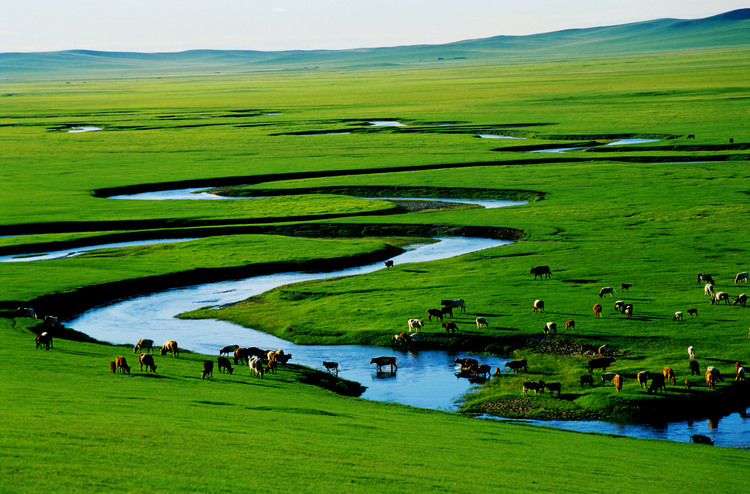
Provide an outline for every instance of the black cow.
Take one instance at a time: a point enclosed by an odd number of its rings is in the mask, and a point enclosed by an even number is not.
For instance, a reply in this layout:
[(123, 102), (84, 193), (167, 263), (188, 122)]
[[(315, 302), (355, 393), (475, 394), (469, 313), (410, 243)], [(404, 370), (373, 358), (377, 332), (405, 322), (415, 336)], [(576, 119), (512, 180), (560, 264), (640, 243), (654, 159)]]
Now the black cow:
[(532, 268), (531, 267), (530, 273), (535, 275), (534, 276), (535, 281), (538, 277), (536, 276), (547, 278), (552, 276), (551, 273), (549, 266), (537, 266)]
[(603, 358), (596, 358), (591, 360), (587, 363), (587, 367), (590, 375), (591, 375), (593, 370), (597, 368), (601, 368), (603, 372), (606, 372), (607, 367), (611, 365), (616, 359), (609, 357), (605, 357)]

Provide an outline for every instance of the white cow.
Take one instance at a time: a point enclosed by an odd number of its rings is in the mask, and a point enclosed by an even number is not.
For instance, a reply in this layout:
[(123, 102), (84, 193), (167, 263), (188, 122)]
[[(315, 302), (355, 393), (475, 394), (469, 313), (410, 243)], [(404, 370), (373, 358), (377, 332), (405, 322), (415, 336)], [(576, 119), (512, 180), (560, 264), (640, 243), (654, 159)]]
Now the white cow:
[(410, 333), (412, 332), (416, 332), (423, 327), (423, 323), (421, 320), (417, 319), (409, 319), (408, 321), (408, 325)]

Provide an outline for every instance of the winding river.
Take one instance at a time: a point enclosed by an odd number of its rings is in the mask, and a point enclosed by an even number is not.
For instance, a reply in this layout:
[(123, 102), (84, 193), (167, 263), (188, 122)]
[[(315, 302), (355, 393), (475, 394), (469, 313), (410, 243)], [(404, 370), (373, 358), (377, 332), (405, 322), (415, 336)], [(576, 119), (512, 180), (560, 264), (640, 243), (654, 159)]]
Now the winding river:
[[(169, 339), (176, 339), (182, 347), (196, 352), (216, 355), (221, 347), (228, 344), (266, 348), (280, 348), (293, 356), (293, 363), (321, 369), (323, 360), (339, 361), (341, 368), (340, 377), (359, 382), (367, 388), (362, 397), (366, 399), (400, 403), (417, 407), (456, 411), (461, 397), (473, 387), (467, 380), (456, 378), (453, 361), (458, 355), (443, 351), (402, 351), (387, 348), (350, 345), (297, 345), (262, 332), (215, 320), (183, 320), (174, 318), (177, 314), (206, 306), (218, 306), (238, 301), (283, 285), (312, 280), (369, 273), (385, 267), (380, 263), (327, 273), (291, 272), (175, 289), (121, 301), (91, 310), (65, 324), (94, 338), (116, 344), (133, 344), (138, 338), (152, 338), (156, 343)], [(750, 422), (745, 418), (738, 413), (709, 420), (684, 421), (650, 425), (627, 425), (593, 421), (543, 421), (517, 420), (513, 421), (554, 427), (583, 432), (591, 432), (688, 442), (691, 434), (703, 434), (712, 438), (717, 446), (746, 447), (750, 444)], [(440, 239), (437, 243), (416, 245), (394, 259), (396, 265), (437, 260), (504, 245), (510, 242), (490, 239), (453, 237)], [(385, 373), (378, 375), (368, 360), (378, 355), (396, 355), (399, 367), (395, 374)], [(183, 190), (176, 192), (149, 193), (148, 199), (214, 199), (218, 197)], [(506, 359), (481, 355), (475, 357), (482, 363), (502, 369)], [(434, 327), (424, 331), (424, 336), (439, 328), (436, 322)], [(394, 333), (406, 329), (406, 316), (403, 328), (394, 328)], [(129, 199), (147, 199), (143, 197), (120, 196)]]

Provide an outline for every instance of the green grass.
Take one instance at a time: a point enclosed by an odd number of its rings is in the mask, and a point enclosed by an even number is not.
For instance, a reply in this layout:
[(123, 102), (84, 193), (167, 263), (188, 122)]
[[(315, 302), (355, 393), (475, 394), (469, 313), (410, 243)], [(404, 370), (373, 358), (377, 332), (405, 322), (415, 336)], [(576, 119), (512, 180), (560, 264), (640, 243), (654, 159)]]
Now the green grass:
[[(290, 491), (454, 491), (470, 484), (477, 492), (600, 491), (605, 484), (627, 491), (683, 491), (685, 472), (705, 472), (707, 453), (703, 446), (589, 435), (476, 420), (464, 416), (346, 398), (304, 383), (320, 380), (314, 372), (295, 367), (261, 382), (245, 373), (199, 381), (201, 355), (157, 359), (160, 378), (109, 374), (107, 363), (120, 353), (133, 359), (130, 349), (56, 339), (54, 350), (31, 353), (31, 320), (13, 318), (12, 310), (36, 299), (43, 313), (60, 293), (96, 293), (126, 282), (130, 291), (149, 291), (156, 279), (187, 283), (210, 272), (239, 273), (322, 258), (334, 260), (383, 256), (414, 239), (396, 238), (391, 225), (410, 225), (409, 238), (433, 228), (519, 229), (525, 236), (514, 244), (442, 261), (397, 267), (357, 277), (283, 287), (217, 312), (207, 312), (287, 338), (292, 324), (296, 343), (331, 342), (333, 327), (339, 342), (382, 344), (444, 298), (465, 298), (469, 310), (455, 318), (461, 331), (450, 338), (430, 323), (423, 333), (424, 346), (496, 352), (530, 359), (529, 374), (496, 378), (466, 401), (466, 412), (502, 411), (502, 404), (520, 398), (520, 379), (561, 381), (567, 400), (533, 396), (527, 416), (590, 415), (627, 419), (629, 407), (645, 413), (665, 402), (696, 408), (736, 388), (727, 381), (715, 393), (700, 385), (690, 392), (672, 387), (656, 401), (640, 389), (631, 376), (671, 365), (681, 381), (687, 377), (687, 345), (695, 345), (701, 365), (714, 364), (726, 374), (747, 356), (748, 308), (709, 305), (695, 276), (708, 271), (733, 296), (747, 289), (731, 284), (735, 273), (747, 270), (749, 49), (744, 46), (608, 58), (576, 58), (453, 67), (416, 66), (362, 71), (282, 72), (123, 79), (102, 73), (86, 80), (14, 80), (5, 85), (0, 130), (0, 235), (30, 232), (31, 236), (0, 238), (0, 253), (34, 252), (72, 243), (87, 244), (99, 237), (211, 236), (187, 243), (111, 250), (63, 260), (0, 265), (0, 366), (2, 400), (0, 491), (100, 491), (114, 486), (124, 491), (230, 491), (240, 478)], [(348, 195), (293, 194), (291, 189), (396, 187), (425, 192), (461, 188), (460, 195), (486, 196), (489, 189), (529, 195), (529, 205), (490, 210), (471, 208), (410, 211)], [(608, 343), (619, 354), (614, 369), (627, 377), (622, 395), (607, 387), (581, 391), (577, 381), (586, 368), (583, 356), (536, 353), (544, 322), (576, 319), (576, 333), (559, 332), (554, 340), (572, 345)], [(253, 200), (151, 202), (110, 200), (93, 194), (101, 189), (202, 180), (206, 187), (245, 183), (249, 189), (283, 189), (285, 195)], [(711, 449), (711, 475), (693, 475), (695, 490), (734, 493), (747, 483), (747, 451)], [(511, 147), (614, 139), (625, 136), (658, 136), (665, 141), (605, 152), (581, 151), (557, 155), (528, 155)], [(613, 312), (614, 299), (598, 299), (599, 287), (633, 283), (631, 291), (617, 295), (636, 306), (632, 320)], [(367, 127), (366, 120), (397, 119), (410, 125), (401, 129)], [(477, 133), (514, 133), (528, 141), (478, 140)], [(553, 279), (533, 281), (530, 266), (550, 264)], [(672, 322), (673, 312), (698, 306), (699, 319)], [(61, 130), (80, 125), (101, 125), (103, 132), (70, 135)], [(531, 313), (531, 302), (539, 297), (548, 304), (545, 315)], [(350, 135), (299, 136), (294, 133), (354, 130)], [(605, 318), (594, 321), (591, 306), (602, 302)], [(477, 331), (473, 319), (485, 315), (491, 327)], [(75, 295), (65, 300), (79, 308), (91, 300)], [(665, 468), (660, 459), (669, 457), (678, 468)]]

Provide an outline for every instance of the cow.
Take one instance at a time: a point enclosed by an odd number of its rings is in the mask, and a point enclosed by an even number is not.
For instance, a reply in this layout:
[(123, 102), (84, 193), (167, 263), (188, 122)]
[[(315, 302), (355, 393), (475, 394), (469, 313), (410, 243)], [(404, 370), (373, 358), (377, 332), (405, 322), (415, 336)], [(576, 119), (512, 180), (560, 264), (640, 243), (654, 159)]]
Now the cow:
[(691, 360), (689, 364), (689, 368), (691, 371), (691, 376), (694, 375), (700, 375), (700, 369), (698, 361), (694, 360)]
[(441, 309), (428, 309), (427, 312), (428, 317), (428, 321), (431, 321), (433, 317), (434, 317), (442, 322), (443, 318), (443, 313)]
[(390, 356), (381, 356), (379, 357), (373, 357), (370, 362), (370, 364), (376, 364), (376, 370), (379, 374), (382, 369), (386, 365), (390, 367), (391, 374), (397, 370), (398, 366), (396, 361), (396, 357)]
[(691, 344), (691, 346), (689, 346), (687, 350), (690, 361), (695, 359), (695, 355), (694, 348)]
[(603, 373), (600, 375), (600, 379), (603, 386), (604, 385), (609, 381), (613, 381), (614, 377), (618, 375), (617, 374), (613, 372), (605, 372), (607, 373)]
[(545, 382), (541, 380), (537, 382), (530, 381), (532, 382), (524, 382), (522, 389), (523, 395), (526, 396), (528, 391), (533, 390), (536, 394), (542, 393), (540, 394), (544, 394)]
[(227, 371), (230, 375), (233, 374), (233, 368), (230, 361), (227, 357), (220, 356), (217, 360), (218, 364), (218, 368), (220, 373)]
[(489, 375), (491, 375), (491, 367), (486, 364), (482, 364), (478, 365), (472, 366), (469, 370), (473, 373), (475, 377), (479, 377), (480, 375), (486, 378)]
[(691, 442), (697, 444), (714, 445), (714, 444), (713, 440), (706, 436), (704, 435), (696, 434), (690, 436)]
[(214, 366), (214, 364), (212, 360), (208, 359), (205, 359), (203, 365), (203, 370), (201, 374), (201, 379), (208, 378), (213, 378), (212, 374)]
[(460, 365), (461, 369), (469, 369), (472, 367), (479, 365), (477, 360), (473, 358), (456, 358), (454, 361), (454, 365), (456, 364)]
[(745, 307), (747, 303), (747, 295), (743, 293), (743, 294), (738, 295), (738, 296), (733, 303), (733, 305), (738, 305)]
[(713, 371), (713, 367), (709, 366), (706, 371), (705, 374), (705, 379), (710, 390), (715, 388), (716, 380), (716, 376)]
[(736, 362), (736, 369), (737, 373), (736, 374), (735, 381), (744, 381), (746, 377), (746, 372), (743, 366), (740, 365), (739, 362)]
[(488, 323), (486, 319), (483, 317), (477, 317), (476, 320), (476, 324), (478, 329), (482, 327), (488, 327)]
[(656, 373), (650, 375), (651, 379), (651, 383), (648, 389), (647, 388), (647, 393), (656, 392), (660, 391), (658, 390), (666, 391), (664, 376), (661, 374)]
[(167, 340), (161, 348), (160, 353), (161, 355), (165, 355), (169, 351), (173, 357), (178, 357), (179, 353), (177, 342), (174, 340)]
[(257, 357), (253, 357), (248, 360), (248, 365), (253, 374), (263, 378), (264, 372), (263, 364), (262, 359)]
[(601, 318), (602, 316), (602, 307), (601, 305), (597, 303), (598, 304), (594, 304), (593, 309), (595, 318)]
[(741, 272), (736, 275), (734, 282), (736, 284), (740, 282), (748, 283), (748, 279), (750, 278), (750, 273), (748, 272)]
[(680, 323), (683, 319), (683, 313), (682, 311), (678, 311), (674, 313), (674, 315), (672, 321), (680, 321)]
[(547, 322), (544, 326), (543, 331), (546, 336), (551, 330), (556, 335), (557, 327), (555, 322)]
[[(247, 353), (248, 357), (257, 357), (263, 359), (268, 358), (267, 354), (268, 352), (259, 348), (255, 347), (247, 347)], [(278, 349), (274, 352), (278, 354), (283, 353), (283, 350)]]
[(443, 316), (450, 315), (448, 316), (453, 317), (453, 308), (449, 306), (444, 306), (441, 308), (441, 312)]
[(695, 134), (689, 134), (688, 136), (687, 134), (687, 139), (695, 139)]
[(580, 385), (582, 390), (585, 384), (591, 387), (593, 386), (593, 379), (591, 375), (581, 375), (580, 378)]
[(409, 332), (416, 332), (423, 327), (423, 323), (421, 320), (417, 319), (408, 319), (408, 322)]
[(234, 355), (233, 359), (236, 366), (241, 362), (248, 363), (249, 357), (247, 348), (240, 347), (234, 350)]
[(450, 332), (452, 333), (458, 330), (457, 326), (454, 322), (450, 321), (442, 324), (442, 327), (445, 328), (446, 332)]
[(604, 295), (609, 294), (610, 298), (614, 298), (615, 289), (612, 287), (603, 287), (602, 289), (601, 287), (599, 294), (599, 298), (602, 298)]
[(552, 276), (549, 266), (537, 266), (530, 269), (530, 274), (534, 274), (534, 281), (539, 277), (545, 279)]
[[(392, 337), (391, 342), (392, 345), (408, 345), (411, 341), (410, 337), (407, 333), (401, 332), (403, 333), (396, 334)], [(275, 355), (272, 351), (271, 354)]]
[(235, 350), (241, 347), (238, 346), (240, 345), (228, 345), (224, 347), (219, 351), (219, 355), (233, 355)]
[(707, 372), (710, 372), (716, 379), (716, 381), (724, 382), (724, 380), (719, 370), (713, 366), (707, 366)]
[(729, 297), (728, 293), (719, 291), (714, 293), (713, 297), (710, 302), (712, 305), (721, 301), (725, 301), (723, 302), (728, 305), (729, 303)]
[(130, 368), (127, 363), (125, 358), (122, 356), (117, 356), (115, 360), (117, 370), (124, 373), (130, 374)]
[(278, 365), (277, 355), (275, 353), (268, 359), (267, 364), (267, 366), (269, 373), (276, 374), (276, 370)]
[(550, 392), (552, 395), (555, 391), (558, 393), (558, 397), (560, 396), (561, 392), (561, 383), (559, 382), (554, 382), (550, 383), (545, 383), (545, 386)]
[(566, 320), (565, 325), (565, 330), (575, 331), (575, 321), (573, 320)]
[(618, 374), (616, 374), (613, 379), (613, 382), (615, 386), (617, 394), (618, 392), (619, 394), (622, 390), (623, 384), (624, 379)]
[(284, 354), (283, 352), (279, 353), (277, 349), (275, 360), (280, 364), (285, 367), (288, 361), (292, 359), (292, 354)]
[(465, 302), (463, 299), (455, 299), (453, 300), (441, 300), (441, 305), (445, 307), (458, 308), (459, 308), (461, 313), (466, 311)]
[(153, 353), (153, 347), (154, 341), (150, 339), (139, 339), (136, 344), (134, 348), (134, 353), (136, 353), (140, 350), (141, 351), (146, 351), (149, 353)]
[(600, 346), (599, 346), (597, 350), (597, 352), (600, 358), (602, 358), (606, 357), (609, 353), (609, 349), (608, 344), (604, 344)]
[(115, 361), (111, 361), (109, 362), (110, 366), (111, 373), (115, 373), (116, 371), (117, 370)]
[(326, 361), (323, 362), (323, 367), (330, 373), (335, 373), (338, 377), (339, 369), (340, 371), (340, 366), (338, 362)]
[(517, 373), (521, 368), (525, 371), (527, 370), (527, 359), (520, 359), (522, 360), (518, 360), (510, 361), (505, 363), (505, 367), (512, 369), (514, 373)]
[(587, 367), (590, 375), (594, 369), (601, 368), (603, 372), (606, 372), (607, 367), (609, 367), (616, 360), (611, 357), (605, 357), (603, 358), (596, 358), (591, 360), (587, 362)]
[(394, 261), (392, 260), (388, 260), (384, 262), (386, 269), (394, 269)]
[(410, 335), (410, 339), (412, 344), (419, 342), (420, 337), (419, 334), (420, 333), (411, 333)]
[(621, 291), (628, 291), (633, 285), (634, 284), (626, 283), (621, 283)]
[(687, 310), (687, 311), (691, 319), (694, 317), (696, 317), (697, 319), (698, 309), (696, 308), (691, 308)]
[(156, 365), (152, 355), (147, 353), (140, 353), (138, 358), (141, 372), (143, 369), (144, 364), (148, 372), (156, 372)]
[(664, 367), (663, 370), (663, 376), (666, 381), (670, 381), (674, 386), (676, 383), (676, 377), (674, 371), (669, 367)]
[(646, 371), (641, 371), (636, 376), (638, 381), (641, 388), (642, 389), (646, 389), (647, 387), (647, 383), (650, 377), (650, 373)]
[(535, 312), (539, 311), (540, 312), (544, 312), (544, 302), (538, 299), (533, 302), (532, 311)]
[(714, 293), (713, 289), (713, 285), (709, 283), (704, 286), (704, 296), (706, 296), (713, 297)]
[(684, 383), (685, 387), (690, 391), (693, 385), (693, 384), (690, 380), (686, 379), (685, 378)]
[(632, 317), (633, 311), (633, 304), (626, 304), (623, 309), (623, 313), (628, 317)]
[(699, 285), (702, 281), (707, 283), (714, 284), (715, 284), (711, 274), (698, 274), (698, 280), (696, 284)]
[(36, 336), (35, 341), (37, 350), (42, 346), (46, 351), (53, 347), (53, 342), (51, 334), (45, 331)]

